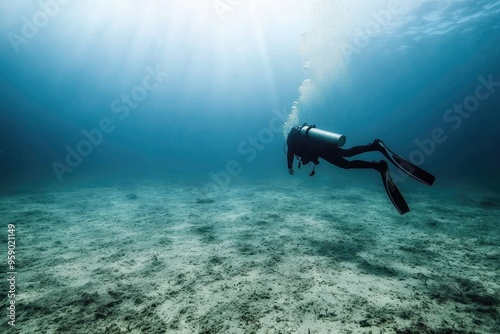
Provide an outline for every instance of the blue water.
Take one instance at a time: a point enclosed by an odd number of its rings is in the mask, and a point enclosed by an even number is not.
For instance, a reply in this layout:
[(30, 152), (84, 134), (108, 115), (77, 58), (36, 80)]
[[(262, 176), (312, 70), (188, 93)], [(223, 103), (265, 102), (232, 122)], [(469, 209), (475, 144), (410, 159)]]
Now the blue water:
[[(500, 79), (499, 55), (500, 49), (500, 1), (373, 1), (368, 5), (358, 2), (257, 2), (243, 1), (225, 2), (181, 1), (140, 3), (132, 1), (105, 3), (47, 0), (20, 4), (9, 1), (0, 3), (1, 52), (0, 57), (0, 181), (4, 186), (25, 183), (63, 183), (98, 175), (124, 175), (170, 177), (177, 174), (204, 184), (213, 181), (212, 174), (230, 169), (233, 178), (273, 179), (288, 176), (283, 151), (284, 137), (282, 127), (296, 100), (296, 118), (288, 124), (316, 123), (319, 128), (346, 134), (348, 146), (370, 142), (375, 138), (383, 138), (393, 150), (418, 163), (436, 175), (440, 182), (471, 183), (483, 186), (499, 186), (498, 170)], [(461, 113), (447, 110), (465, 102), (474, 111)], [(478, 88), (482, 99), (476, 98), (476, 88), (489, 80), (491, 86)], [(333, 169), (323, 168), (323, 173), (334, 173)], [(88, 131), (93, 139), (89, 140), (82, 131)]]
[[(0, 1), (0, 220), (3, 230), (2, 249), (9, 250), (10, 271), (1, 278), (0, 288), (8, 296), (0, 326), (24, 333), (385, 333), (499, 333), (500, 289), (499, 279), (500, 141), (500, 0), (300, 0), (147, 0), (74, 1), (68, 0)], [(437, 177), (431, 189), (411, 180), (391, 165), (391, 175), (413, 210), (402, 217), (392, 206), (375, 171), (342, 170), (322, 161), (311, 179), (309, 165), (289, 176), (284, 146), (288, 129), (304, 122), (347, 136), (346, 148), (382, 138), (389, 148)], [(362, 159), (378, 160), (383, 157), (371, 152)]]

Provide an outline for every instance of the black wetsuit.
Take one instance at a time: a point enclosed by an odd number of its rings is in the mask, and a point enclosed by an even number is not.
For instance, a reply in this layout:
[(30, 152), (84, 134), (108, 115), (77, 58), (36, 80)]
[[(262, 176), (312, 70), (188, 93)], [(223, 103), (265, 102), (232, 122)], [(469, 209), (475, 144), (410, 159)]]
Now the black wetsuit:
[(319, 162), (318, 158), (321, 158), (334, 165), (344, 169), (359, 168), (364, 169), (369, 168), (379, 170), (381, 166), (376, 162), (371, 162), (360, 160), (354, 160), (350, 161), (343, 158), (352, 157), (358, 154), (380, 150), (375, 145), (369, 144), (361, 146), (357, 146), (347, 149), (343, 149), (335, 145), (322, 143), (317, 141), (313, 141), (300, 133), (300, 128), (295, 128), (290, 131), (287, 140), (288, 151), (287, 156), (288, 169), (293, 168), (293, 164), (294, 156), (296, 155), (301, 158), (301, 163), (306, 164), (312, 161), (316, 166)]
[[(315, 165), (319, 164), (319, 157), (334, 165), (344, 169), (358, 168), (361, 169), (373, 169), (380, 172), (385, 189), (390, 199), (401, 215), (404, 214), (410, 211), (410, 210), (404, 198), (390, 176), (387, 162), (384, 160), (370, 162), (361, 160), (346, 160), (345, 158), (355, 156), (362, 153), (377, 151), (381, 153), (393, 164), (408, 175), (421, 182), (429, 186), (433, 184), (435, 180), (434, 176), (417, 166), (395, 154), (379, 139), (375, 139), (372, 143), (347, 149), (343, 149), (334, 144), (326, 143), (327, 137), (313, 140), (309, 138), (309, 132), (314, 126), (309, 127), (303, 135), (300, 130), (308, 124), (304, 124), (303, 127), (296, 127), (291, 130), (287, 139), (288, 150), (287, 155), (287, 162), (290, 174), (294, 175), (293, 166), (294, 156), (300, 157), (301, 163), (306, 164), (313, 162)], [(315, 175), (314, 168), (310, 175)]]

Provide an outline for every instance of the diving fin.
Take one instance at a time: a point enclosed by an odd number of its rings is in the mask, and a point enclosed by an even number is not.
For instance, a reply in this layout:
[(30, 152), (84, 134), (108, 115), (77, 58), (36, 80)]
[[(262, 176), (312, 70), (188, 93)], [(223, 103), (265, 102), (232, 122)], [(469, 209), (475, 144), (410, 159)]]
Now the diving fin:
[(401, 215), (402, 215), (410, 211), (410, 210), (404, 198), (399, 190), (394, 183), (390, 176), (389, 171), (387, 164), (383, 159), (378, 163), (383, 167), (380, 171), (385, 188), (388, 196)]
[(373, 144), (377, 146), (384, 155), (396, 166), (404, 172), (415, 179), (429, 186), (433, 184), (435, 180), (435, 177), (429, 173), (417, 166), (402, 158), (394, 153), (380, 140), (376, 139)]

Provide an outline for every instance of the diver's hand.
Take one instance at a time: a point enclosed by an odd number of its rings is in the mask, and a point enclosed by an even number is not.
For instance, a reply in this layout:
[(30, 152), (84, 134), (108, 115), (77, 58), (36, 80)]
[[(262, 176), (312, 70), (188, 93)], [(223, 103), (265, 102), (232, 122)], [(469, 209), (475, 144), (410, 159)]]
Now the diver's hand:
[(288, 170), (290, 175), (294, 175), (294, 171), (293, 168), (289, 168)]

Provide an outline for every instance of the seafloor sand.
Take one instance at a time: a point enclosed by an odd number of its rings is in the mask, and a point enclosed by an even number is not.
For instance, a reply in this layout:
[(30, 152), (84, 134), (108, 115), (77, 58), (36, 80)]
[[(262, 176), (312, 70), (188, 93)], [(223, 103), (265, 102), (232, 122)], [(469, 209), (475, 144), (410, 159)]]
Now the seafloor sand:
[[(52, 190), (42, 189), (0, 197), (0, 213), (3, 227), (2, 248), (6, 249), (6, 224), (15, 223), (17, 231), (18, 286), (17, 327), (23, 333), (450, 333), (500, 333), (500, 200), (496, 195), (421, 187), (419, 192), (405, 193), (413, 212), (403, 217), (398, 215), (378, 183), (364, 187), (339, 183), (335, 192), (326, 186), (306, 187), (304, 180), (297, 178), (291, 183), (235, 184), (213, 199), (202, 198), (190, 185), (159, 183), (114, 183), (91, 187), (62, 186)], [(7, 317), (2, 316), (1, 328), (8, 328)], [(7, 290), (6, 282), (2, 279), (2, 292)]]

